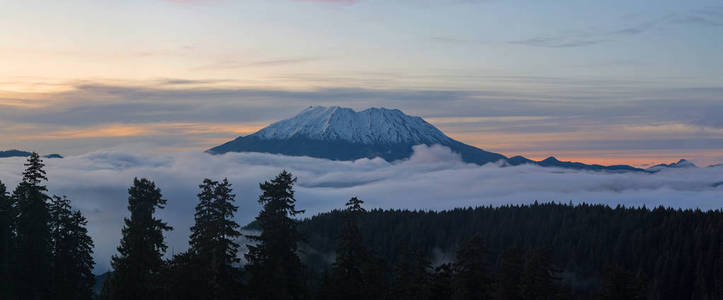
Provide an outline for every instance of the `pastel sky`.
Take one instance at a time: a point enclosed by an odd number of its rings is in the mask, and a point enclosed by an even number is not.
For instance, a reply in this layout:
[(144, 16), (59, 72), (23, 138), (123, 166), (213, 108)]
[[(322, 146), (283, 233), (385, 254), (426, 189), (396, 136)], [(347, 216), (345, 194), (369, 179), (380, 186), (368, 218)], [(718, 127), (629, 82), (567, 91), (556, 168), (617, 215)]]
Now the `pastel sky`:
[(508, 155), (523, 155), (538, 159), (553, 155), (561, 159), (606, 164), (626, 163), (641, 166), (687, 158), (701, 165), (723, 162), (723, 6), (719, 0), (594, 1), (468, 0), (233, 0), (20, 1), (0, 0), (0, 149), (19, 149), (71, 155), (112, 148), (141, 148), (152, 151), (203, 150), (295, 114), (310, 105), (339, 105), (360, 109), (377, 106), (400, 109), (409, 114), (421, 116), (451, 136), (469, 144)]

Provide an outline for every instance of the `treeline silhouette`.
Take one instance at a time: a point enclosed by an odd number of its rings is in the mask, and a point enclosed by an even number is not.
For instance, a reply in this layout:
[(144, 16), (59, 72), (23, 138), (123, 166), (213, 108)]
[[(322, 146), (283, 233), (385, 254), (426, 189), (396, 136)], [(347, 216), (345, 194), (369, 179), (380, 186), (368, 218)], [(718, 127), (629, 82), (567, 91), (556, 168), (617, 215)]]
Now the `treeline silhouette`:
[[(110, 259), (114, 272), (102, 275), (105, 279), (98, 295), (93, 295), (92, 252), (93, 244), (85, 229), (86, 221), (78, 211), (73, 211), (66, 197), (48, 196), (44, 166), (36, 153), (28, 159), (22, 181), (12, 194), (8, 194), (4, 185), (0, 184), (0, 285), (1, 299), (412, 299), (721, 299), (721, 251), (723, 218), (721, 210), (712, 211), (610, 207), (599, 205), (534, 204), (527, 206), (481, 207), (445, 211), (365, 210), (361, 199), (351, 198), (344, 208), (299, 221), (294, 190), (296, 178), (286, 171), (259, 185), (261, 193), (258, 199), (261, 209), (254, 222), (242, 229), (234, 220), (235, 196), (228, 180), (205, 179), (201, 182), (187, 251), (166, 257), (165, 231), (174, 230), (155, 214), (167, 204), (160, 189), (151, 180), (135, 178), (128, 192), (129, 217), (125, 218), (117, 254)], [(250, 242), (242, 246), (244, 237)]]
[[(372, 210), (358, 216), (357, 222), (363, 233), (361, 243), (392, 266), (402, 264), (417, 256), (442, 266), (435, 271), (445, 273), (447, 269), (456, 270), (454, 263), (446, 265), (449, 260), (460, 259), (459, 251), (472, 236), (479, 238), (484, 246), (484, 260), (496, 286), (493, 290), (505, 289), (523, 291), (523, 297), (503, 297), (503, 299), (530, 299), (530, 295), (524, 296), (525, 286), (532, 285), (509, 280), (534, 275), (522, 267), (540, 263), (545, 266), (551, 282), (576, 298), (593, 298), (601, 294), (613, 295), (617, 291), (638, 295), (638, 299), (722, 299), (721, 282), (722, 276), (723, 211), (682, 210), (659, 207), (654, 209), (640, 208), (609, 207), (602, 205), (535, 204), (525, 206), (463, 208), (444, 211)], [(335, 210), (300, 221), (299, 230), (306, 238), (306, 261), (322, 270), (328, 255), (338, 253), (338, 237), (345, 237), (344, 225), (350, 214), (349, 210)], [(625, 297), (607, 298), (630, 299)]]
[(87, 222), (80, 212), (71, 208), (70, 200), (65, 197), (49, 196), (46, 184), (47, 180), (43, 162), (37, 153), (32, 153), (27, 160), (22, 180), (10, 195), (5, 185), (0, 181), (0, 299), (94, 299), (93, 286), (96, 280), (92, 272), (94, 264), (92, 257), (94, 244), (86, 229)]

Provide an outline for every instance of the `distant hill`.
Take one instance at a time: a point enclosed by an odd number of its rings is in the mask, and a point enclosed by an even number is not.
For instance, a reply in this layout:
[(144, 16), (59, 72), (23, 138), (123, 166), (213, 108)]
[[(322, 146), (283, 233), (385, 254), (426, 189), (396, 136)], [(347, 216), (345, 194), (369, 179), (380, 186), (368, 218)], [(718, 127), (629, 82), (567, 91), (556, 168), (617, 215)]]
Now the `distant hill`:
[(606, 166), (560, 161), (552, 157), (538, 162), (519, 156), (508, 158), (501, 154), (491, 152), (454, 140), (420, 117), (410, 116), (397, 109), (371, 108), (357, 112), (350, 108), (317, 106), (307, 108), (296, 116), (272, 124), (251, 135), (239, 137), (224, 144), (212, 148), (207, 151), (213, 154), (221, 154), (229, 152), (257, 152), (299, 156), (306, 156), (336, 160), (352, 160), (378, 157), (391, 161), (409, 158), (413, 152), (412, 147), (419, 144), (430, 145), (437, 144), (448, 147), (462, 157), (463, 161), (481, 165), (492, 162), (500, 162), (510, 165), (534, 164), (546, 167), (557, 167), (584, 170), (617, 172), (632, 171), (646, 172), (645, 170), (625, 165)]
[(697, 167), (694, 163), (684, 159), (682, 159), (677, 162), (668, 164), (659, 164), (652, 167), (645, 169), (652, 172), (657, 172), (664, 169), (669, 168), (697, 168)]
[[(17, 157), (26, 157), (31, 155), (31, 152), (24, 151), (13, 149), (12, 150), (0, 151), (0, 158)], [(63, 158), (63, 156), (59, 154), (49, 154), (42, 157), (49, 158)]]

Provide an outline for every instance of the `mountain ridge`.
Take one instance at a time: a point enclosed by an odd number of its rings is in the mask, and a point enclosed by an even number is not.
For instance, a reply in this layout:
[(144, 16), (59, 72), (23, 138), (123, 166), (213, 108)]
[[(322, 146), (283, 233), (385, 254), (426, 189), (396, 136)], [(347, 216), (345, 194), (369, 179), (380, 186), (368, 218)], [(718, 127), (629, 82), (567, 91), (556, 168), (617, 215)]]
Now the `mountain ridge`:
[[(33, 153), (29, 152), (15, 149), (12, 149), (8, 150), (0, 151), (0, 158), (21, 157), (27, 157), (31, 155)], [(55, 153), (46, 155), (42, 156), (45, 158), (63, 158), (63, 156), (59, 154)]]

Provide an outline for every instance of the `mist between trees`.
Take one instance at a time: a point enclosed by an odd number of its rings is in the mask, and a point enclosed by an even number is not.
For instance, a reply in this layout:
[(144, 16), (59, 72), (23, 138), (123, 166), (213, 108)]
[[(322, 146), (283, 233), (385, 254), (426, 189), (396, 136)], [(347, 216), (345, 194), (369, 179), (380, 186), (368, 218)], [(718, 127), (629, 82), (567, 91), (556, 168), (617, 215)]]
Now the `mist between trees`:
[(463, 208), (443, 211), (365, 210), (363, 200), (352, 196), (343, 208), (302, 219), (304, 211), (298, 208), (294, 188), (297, 178), (286, 170), (259, 185), (258, 205), (262, 208), (253, 222), (243, 228), (233, 220), (238, 210), (230, 181), (205, 179), (199, 185), (188, 250), (168, 256), (164, 233), (174, 229), (156, 215), (168, 202), (153, 181), (137, 177), (128, 191), (128, 211), (116, 253), (110, 261), (114, 271), (101, 275), (97, 283), (92, 271), (93, 242), (87, 233), (85, 220), (66, 197), (49, 196), (43, 162), (35, 153), (26, 162), (22, 180), (11, 194), (0, 183), (0, 264), (0, 296), (4, 299), (433, 299), (721, 299), (721, 251), (723, 220), (721, 209), (708, 211), (642, 207), (634, 208), (546, 203), (514, 206)]

